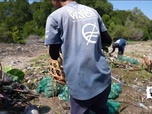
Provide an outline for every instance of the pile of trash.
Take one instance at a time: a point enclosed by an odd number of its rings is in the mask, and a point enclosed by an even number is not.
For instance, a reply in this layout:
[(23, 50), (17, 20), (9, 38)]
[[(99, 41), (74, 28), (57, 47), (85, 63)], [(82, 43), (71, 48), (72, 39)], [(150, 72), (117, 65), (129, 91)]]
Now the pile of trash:
[(10, 113), (13, 114), (14, 112), (19, 114), (19, 112), (24, 112), (25, 108), (30, 105), (33, 105), (29, 102), (32, 100), (37, 97), (39, 96), (37, 95), (31, 91), (30, 90), (27, 86), (23, 84), (23, 80), (25, 75), (23, 71), (19, 69), (13, 69), (10, 67), (4, 67), (2, 70), (2, 66), (0, 63), (0, 111), (10, 111), (6, 113)]
[[(22, 112), (24, 112), (26, 114), (30, 113), (28, 111), (33, 109), (38, 111), (38, 107), (31, 104), (31, 101), (43, 94), (44, 97), (48, 98), (53, 97), (57, 97), (62, 101), (69, 103), (69, 90), (67, 85), (64, 85), (57, 82), (53, 80), (51, 76), (44, 76), (40, 79), (39, 84), (37, 81), (36, 89), (35, 87), (36, 92), (31, 91), (31, 88), (28, 87), (29, 82), (25, 83), (25, 81), (27, 77), (25, 79), (25, 75), (23, 71), (19, 69), (14, 69), (10, 67), (6, 66), (2, 69), (2, 65), (0, 71), (0, 111), (9, 111), (9, 113), (13, 114), (17, 113), (19, 114)], [(121, 92), (121, 86), (123, 86), (119, 83), (112, 83), (111, 88), (111, 90), (107, 104), (110, 110), (109, 114), (112, 114), (117, 112), (121, 104), (118, 102), (116, 100)], [(69, 106), (65, 108), (68, 108), (69, 110), (70, 106)], [(93, 112), (89, 112), (92, 114), (93, 114)]]

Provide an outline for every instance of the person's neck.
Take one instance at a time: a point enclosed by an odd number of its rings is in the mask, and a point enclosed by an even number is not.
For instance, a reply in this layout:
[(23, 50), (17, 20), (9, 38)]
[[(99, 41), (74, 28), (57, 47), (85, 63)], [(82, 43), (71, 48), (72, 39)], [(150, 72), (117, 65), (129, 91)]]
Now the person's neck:
[(68, 0), (65, 2), (61, 2), (61, 6), (64, 6), (71, 2), (73, 2), (73, 0)]

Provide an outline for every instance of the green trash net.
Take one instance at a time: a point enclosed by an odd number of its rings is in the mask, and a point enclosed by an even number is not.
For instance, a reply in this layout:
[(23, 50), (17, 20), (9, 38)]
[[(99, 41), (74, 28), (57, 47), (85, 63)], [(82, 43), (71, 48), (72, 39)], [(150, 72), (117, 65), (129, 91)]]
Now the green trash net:
[(43, 78), (40, 82), (38, 86), (36, 91), (38, 92), (36, 93), (42, 93), (43, 92), (45, 97), (49, 97), (47, 98), (57, 96), (62, 90), (63, 85), (60, 84), (55, 82), (55, 81), (52, 80), (51, 76), (47, 76)]
[[(67, 102), (68, 100), (69, 102), (69, 90), (67, 85), (63, 85), (53, 81), (51, 77), (52, 76), (47, 76), (43, 78), (40, 82), (37, 88), (37, 93), (39, 93), (39, 94), (43, 92), (45, 97), (50, 98), (48, 97), (53, 97), (57, 96), (62, 100)], [(110, 95), (109, 93), (107, 105), (109, 108), (109, 114), (115, 114), (118, 110), (121, 104), (119, 104), (121, 103), (114, 100), (119, 97), (119, 95), (122, 91), (121, 92), (121, 87), (122, 85), (118, 83), (112, 83), (111, 88)], [(95, 114), (95, 113), (90, 111), (90, 114)]]
[(118, 98), (120, 93), (122, 92), (121, 87), (122, 85), (118, 83), (113, 83), (111, 86), (111, 90), (109, 95), (108, 98), (109, 99), (114, 99)]
[(126, 61), (132, 64), (136, 64), (136, 65), (140, 63), (135, 59), (130, 57), (118, 55), (118, 59), (122, 61)]

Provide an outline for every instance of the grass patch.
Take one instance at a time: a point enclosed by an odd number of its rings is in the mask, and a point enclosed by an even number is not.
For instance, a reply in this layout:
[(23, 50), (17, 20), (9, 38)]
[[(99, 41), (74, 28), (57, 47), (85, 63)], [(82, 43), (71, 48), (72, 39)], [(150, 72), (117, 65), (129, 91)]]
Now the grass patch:
[(45, 54), (41, 55), (29, 61), (32, 62), (36, 62), (44, 60), (48, 61), (47, 60), (49, 59), (49, 55), (48, 54)]
[(132, 83), (137, 77), (139, 82), (140, 81), (150, 80), (152, 76), (152, 73), (149, 72), (144, 69), (143, 70), (141, 69), (142, 70), (133, 71), (121, 68), (112, 68), (112, 74), (117, 74), (115, 75), (121, 76), (119, 77), (127, 83)]

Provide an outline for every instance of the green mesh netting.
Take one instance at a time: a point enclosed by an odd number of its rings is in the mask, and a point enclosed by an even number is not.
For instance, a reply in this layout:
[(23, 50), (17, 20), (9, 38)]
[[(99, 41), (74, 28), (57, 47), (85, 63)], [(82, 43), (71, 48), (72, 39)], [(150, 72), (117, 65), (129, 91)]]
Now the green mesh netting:
[[(58, 96), (61, 100), (65, 101), (69, 101), (69, 90), (67, 85), (62, 85), (58, 83), (53, 81), (51, 77), (52, 76), (47, 76), (43, 78), (40, 82), (37, 88), (37, 92), (39, 93), (44, 92), (45, 97), (46, 97), (50, 98), (48, 97)], [(112, 83), (111, 88), (110, 94), (109, 95), (107, 104), (109, 108), (109, 114), (115, 114), (118, 110), (120, 106), (120, 103), (114, 100), (119, 97), (119, 95), (121, 92), (121, 84), (117, 83)], [(94, 112), (90, 112), (90, 114), (95, 114)]]
[(132, 64), (139, 64), (139, 63), (136, 59), (125, 56), (118, 55), (118, 59), (124, 61), (126, 61)]
[(60, 98), (64, 101), (69, 101), (69, 90), (67, 85), (63, 86), (59, 95), (58, 94), (59, 98)]
[(111, 88), (110, 94), (109, 94), (108, 98), (110, 99), (114, 99), (118, 98), (120, 93), (121, 93), (121, 84), (117, 83), (112, 83)]
[(43, 78), (40, 82), (37, 88), (37, 93), (39, 93), (44, 92), (44, 96), (49, 98), (50, 97), (54, 97), (58, 95), (62, 90), (63, 92), (62, 87), (63, 89), (63, 85), (60, 84), (53, 81), (51, 77), (52, 76), (47, 76)]
[(112, 100), (108, 100), (107, 105), (109, 109), (109, 114), (116, 114), (117, 113), (119, 108), (121, 104), (122, 103)]

